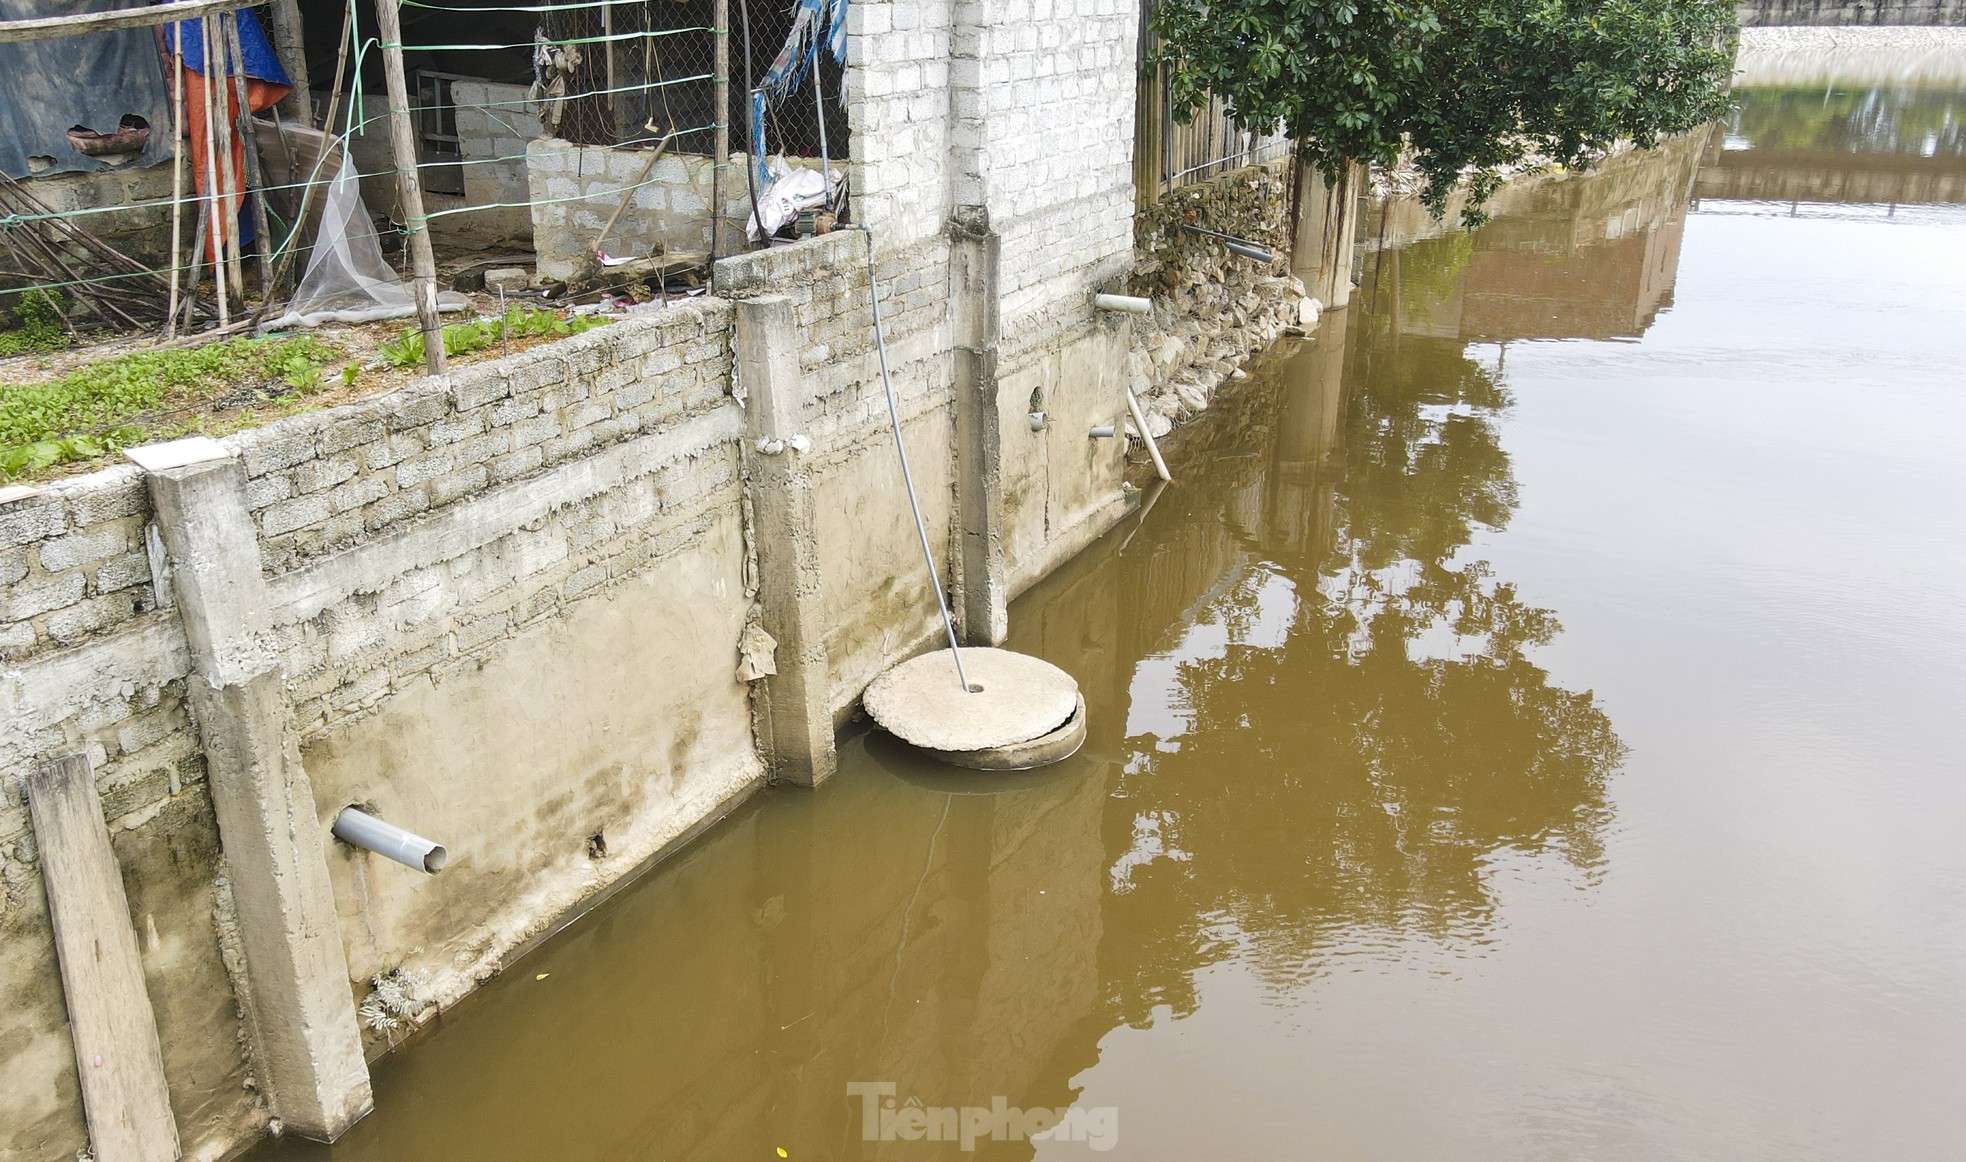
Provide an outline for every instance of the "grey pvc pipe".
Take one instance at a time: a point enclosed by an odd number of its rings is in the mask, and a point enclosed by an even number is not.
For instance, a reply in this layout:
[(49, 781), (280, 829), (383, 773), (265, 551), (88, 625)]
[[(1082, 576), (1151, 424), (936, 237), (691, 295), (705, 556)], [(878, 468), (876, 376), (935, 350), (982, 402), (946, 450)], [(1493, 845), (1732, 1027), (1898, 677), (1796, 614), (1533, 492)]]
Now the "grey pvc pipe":
[(436, 874), (447, 864), (447, 851), (443, 846), (350, 806), (343, 809), (332, 826), (332, 834), (342, 841), (423, 872)]

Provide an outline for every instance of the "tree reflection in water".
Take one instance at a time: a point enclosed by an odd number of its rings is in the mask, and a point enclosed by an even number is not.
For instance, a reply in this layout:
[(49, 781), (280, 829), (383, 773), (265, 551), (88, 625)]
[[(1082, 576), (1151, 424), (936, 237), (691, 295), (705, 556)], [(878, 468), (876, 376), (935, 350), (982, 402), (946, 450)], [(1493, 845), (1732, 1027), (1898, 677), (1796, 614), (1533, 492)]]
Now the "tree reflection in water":
[[(1560, 687), (1530, 655), (1560, 632), (1559, 620), (1467, 551), (1480, 531), (1503, 529), (1517, 506), (1517, 489), (1496, 423), (1512, 402), (1497, 373), (1466, 356), (1461, 341), (1362, 333), (1344, 356), (1343, 315), (1335, 331), (1279, 370), (1280, 385), (1254, 388), (1232, 407), (1241, 417), (1197, 434), (1187, 454), (1214, 461), (1185, 504), (1227, 512), (1223, 522), (1170, 519), (1121, 600), (1179, 636), (1142, 660), (1131, 677), (1127, 752), (1114, 833), (1105, 961), (1114, 1016), (1137, 1025), (1159, 1004), (1185, 1015), (1196, 1006), (1194, 969), (1235, 955), (1281, 991), (1330, 967), (1336, 959), (1427, 938), (1457, 953), (1479, 948), (1496, 919), (1483, 872), (1505, 853), (1552, 854), (1588, 879), (1597, 871), (1608, 813), (1606, 783), (1623, 749), (1593, 695)], [(1154, 619), (1153, 607), (1181, 600), (1178, 561), (1220, 559), (1225, 571), (1175, 618)], [(1182, 533), (1212, 528), (1213, 550)], [(1406, 269), (1422, 280), (1427, 267), (1409, 250)]]

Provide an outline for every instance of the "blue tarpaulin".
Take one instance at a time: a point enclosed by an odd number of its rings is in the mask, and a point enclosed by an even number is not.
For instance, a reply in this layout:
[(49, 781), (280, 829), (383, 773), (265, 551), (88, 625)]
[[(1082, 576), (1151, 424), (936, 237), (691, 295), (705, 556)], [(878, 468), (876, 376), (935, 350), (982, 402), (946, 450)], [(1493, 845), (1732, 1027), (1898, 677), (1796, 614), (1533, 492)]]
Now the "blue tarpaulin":
[[(124, 115), (141, 116), (152, 129), (144, 151), (121, 169), (167, 162), (172, 152), (169, 94), (153, 28), (139, 28), (20, 43), (0, 43), (0, 171), (17, 178), (46, 173), (99, 170), (109, 167), (77, 150), (65, 133), (78, 124), (105, 133), (115, 131)], [(29, 19), (128, 8), (130, 0), (0, 0), (0, 19)], [(45, 164), (30, 164), (30, 158), (47, 159)]]

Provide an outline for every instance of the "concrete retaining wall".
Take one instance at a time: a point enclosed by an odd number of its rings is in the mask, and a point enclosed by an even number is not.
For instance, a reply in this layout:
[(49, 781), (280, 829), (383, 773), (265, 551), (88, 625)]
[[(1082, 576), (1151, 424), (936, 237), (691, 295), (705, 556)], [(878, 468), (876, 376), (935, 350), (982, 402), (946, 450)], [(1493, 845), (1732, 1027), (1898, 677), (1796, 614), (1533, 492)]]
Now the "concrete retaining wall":
[[(75, 753), (91, 761), (132, 914), (96, 918), (137, 934), (185, 1156), (214, 1158), (247, 1142), (277, 1116), (292, 1131), (331, 1137), (369, 1107), (360, 1058), (400, 1038), (769, 779), (813, 783), (832, 772), (834, 730), (872, 677), (935, 637), (934, 608), (893, 446), (870, 305), (869, 232), (846, 231), (721, 261), (717, 293), (370, 399), (46, 487), (0, 507), (0, 1055), (0, 1162), (73, 1155), (87, 1134), (32, 831), (16, 793), (18, 776)], [(1092, 310), (1094, 289), (1117, 289), (1133, 262), (1130, 168), (1135, 6), (1104, 0), (1058, 0), (1049, 16), (1012, 15), (971, 0), (853, 5), (846, 87), (855, 214), (870, 229), (888, 362), (931, 545), (970, 642), (1002, 640), (1008, 599), (1106, 530), (1125, 511), (1124, 441), (1089, 434), (1122, 421), (1132, 318)], [(335, 815), (351, 804), (445, 843), (452, 863), (432, 878), (326, 838)], [(681, 176), (622, 217), (632, 231), (708, 228), (700, 159), (664, 158)], [(571, 212), (550, 228), (597, 231), (613, 204), (574, 189)], [(580, 166), (589, 152), (539, 139), (531, 156)], [(643, 155), (605, 157), (610, 190), (635, 177)], [(708, 233), (665, 243), (704, 249)]]
[(1737, 6), (1742, 27), (1774, 26), (1966, 26), (1966, 3), (1961, 0), (1746, 0)]
[[(193, 698), (217, 672), (266, 666), (279, 674), (268, 762), (292, 738), (296, 824), (323, 835), (343, 806), (356, 805), (449, 845), (450, 868), (431, 878), (325, 840), (328, 914), (290, 919), (282, 940), (332, 938), (356, 1002), (383, 976), (406, 1013), (366, 1009), (359, 1035), (372, 1053), (458, 999), (608, 888), (764, 782), (769, 754), (754, 730), (754, 690), (736, 672), (759, 592), (752, 513), (775, 498), (752, 490), (730, 300), (703, 299), (224, 440), (214, 462), (264, 595), (264, 625), (229, 641), (215, 627), (229, 618), (193, 549), (202, 502), (165, 514), (133, 465), (56, 484), (0, 508), (0, 567), (7, 582), (0, 692), (0, 764), (10, 788), (0, 812), (0, 875), (7, 888), (0, 951), (0, 1159), (41, 1159), (80, 1150), (85, 1132), (32, 834), (14, 788), (17, 775), (74, 752), (91, 760), (125, 878), (187, 1157), (217, 1157), (276, 1116), (251, 1033), (263, 970), (243, 952), (266, 921), (231, 904), (242, 875), (206, 791), (212, 747), (258, 746), (245, 695)], [(824, 737), (875, 674), (929, 640), (935, 624), (905, 494), (899, 487), (868, 304), (865, 234), (848, 232), (729, 260), (720, 273), (729, 296), (793, 299), (794, 409), (805, 450), (788, 452), (811, 489)], [(1016, 585), (1043, 575), (1122, 513), (1120, 445), (1085, 436), (1091, 421), (1114, 422), (1127, 328), (1108, 320), (1028, 361), (1006, 396), (1001, 459)], [(948, 236), (878, 251), (888, 352), (928, 524), (945, 577), (958, 578)], [(1031, 390), (1045, 391), (1057, 423), (1044, 433), (1019, 422)], [(365, 1106), (366, 1084), (339, 1108)]]

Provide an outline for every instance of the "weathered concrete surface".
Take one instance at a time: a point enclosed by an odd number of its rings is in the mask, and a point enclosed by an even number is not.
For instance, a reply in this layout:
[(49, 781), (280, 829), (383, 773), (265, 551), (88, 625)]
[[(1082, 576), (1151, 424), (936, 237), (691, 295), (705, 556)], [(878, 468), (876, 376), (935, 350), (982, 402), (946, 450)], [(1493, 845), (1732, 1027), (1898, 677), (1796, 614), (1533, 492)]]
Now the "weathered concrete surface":
[(735, 311), (734, 345), (736, 388), (746, 396), (745, 466), (757, 565), (757, 597), (762, 628), (776, 643), (774, 672), (760, 679), (755, 695), (764, 725), (759, 735), (773, 778), (810, 787), (832, 775), (837, 761), (827, 696), (828, 663), (823, 632), (825, 611), (814, 516), (812, 480), (803, 460), (805, 387), (798, 363), (793, 305), (788, 297), (776, 294), (738, 302)]
[(362, 804), (448, 846), (451, 861), (440, 876), (423, 876), (341, 844), (331, 860), (341, 928), (356, 981), (404, 968), (428, 1017), (501, 969), (506, 958), (685, 828), (763, 781), (751, 742), (745, 686), (734, 677), (735, 643), (744, 618), (742, 528), (733, 504), (671, 553), (592, 599), (511, 635), (467, 666), (406, 681), (383, 706), (311, 741), (303, 751), (324, 820), (351, 802)]
[(1955, 26), (1966, 24), (1966, 3), (1961, 0), (1742, 0), (1737, 5), (1739, 21), (1744, 28), (1763, 26)]
[(171, 1162), (180, 1152), (155, 1022), (118, 864), (111, 847), (92, 770), (85, 755), (71, 755), (31, 772), (23, 781), (43, 870), (43, 883), (59, 959), (70, 1032), (80, 1079), (92, 1153), (101, 1162)]
[(1292, 271), (1326, 310), (1338, 310), (1350, 305), (1353, 257), (1360, 215), (1361, 195), (1367, 184), (1368, 170), (1362, 163), (1349, 167), (1336, 182), (1327, 181), (1318, 171), (1299, 166), (1294, 194), (1296, 222), (1292, 251)]
[(959, 213), (951, 225), (950, 297), (954, 346), (953, 391), (956, 415), (957, 507), (958, 541), (951, 584), (964, 642), (974, 645), (996, 645), (1008, 635), (1009, 582), (1003, 545), (1003, 429), (997, 369), (999, 335), (1000, 239), (989, 227), (986, 209), (975, 207)]
[(210, 791), (225, 854), (246, 978), (244, 997), (254, 1067), (274, 1115), (293, 1133), (333, 1141), (372, 1106), (325, 863), (325, 829), (315, 822), (312, 789), (298, 753), (284, 679), (267, 646), (270, 610), (247, 505), (243, 467), (229, 452), (218, 450), (219, 458), (145, 472), (168, 558), (176, 604), (195, 670), (186, 687), (207, 766)]
[(869, 686), (863, 699), (869, 715), (885, 729), (915, 746), (935, 751), (972, 751), (1009, 746), (1053, 732), (1071, 716), (1078, 701), (1078, 686), (1069, 674), (1044, 660), (1005, 650), (981, 646), (961, 651), (961, 675), (967, 678), (967, 690), (961, 682), (955, 656), (946, 649), (922, 654), (888, 670)]
[[(1010, 593), (1015, 595), (1119, 519), (1126, 442), (1119, 439), (1093, 439), (1088, 434), (1093, 427), (1118, 424), (1125, 411), (1123, 388), (1131, 331), (1129, 322), (1109, 315), (1097, 329), (1071, 346), (1035, 360), (1002, 378), (998, 396), (1003, 502), (1000, 532)], [(1034, 409), (1045, 413), (1044, 428), (1034, 431), (1027, 416)]]

